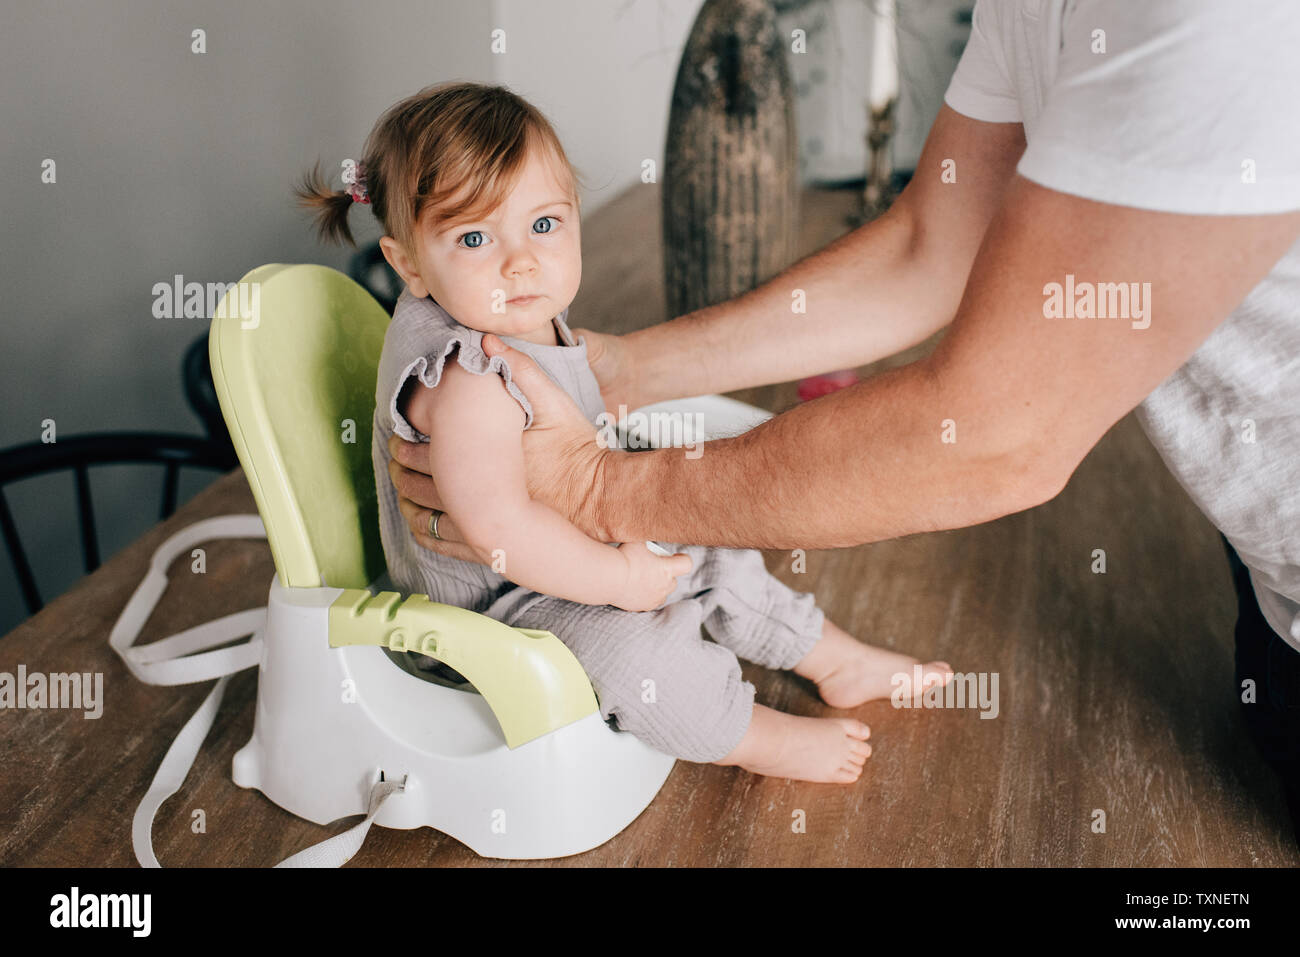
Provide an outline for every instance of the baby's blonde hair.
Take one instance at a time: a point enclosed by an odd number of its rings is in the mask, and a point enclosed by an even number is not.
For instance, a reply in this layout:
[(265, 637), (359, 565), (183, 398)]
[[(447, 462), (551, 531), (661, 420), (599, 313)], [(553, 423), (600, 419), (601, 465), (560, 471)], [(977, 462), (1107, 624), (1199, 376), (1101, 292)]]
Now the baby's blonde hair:
[[(558, 180), (580, 206), (579, 179), (550, 123), (541, 112), (505, 87), (455, 81), (430, 86), (388, 108), (369, 134), (360, 161), (372, 210), (389, 234), (414, 258), (417, 224), (428, 209), (435, 225), (483, 218), (501, 204), (534, 149), (539, 149), (553, 164)], [(317, 209), (316, 224), (321, 240), (355, 244), (347, 219), (354, 200), (347, 189), (332, 190), (321, 174), (318, 161), (293, 190), (301, 207)], [(449, 199), (468, 184), (468, 191), (460, 202), (453, 204)]]

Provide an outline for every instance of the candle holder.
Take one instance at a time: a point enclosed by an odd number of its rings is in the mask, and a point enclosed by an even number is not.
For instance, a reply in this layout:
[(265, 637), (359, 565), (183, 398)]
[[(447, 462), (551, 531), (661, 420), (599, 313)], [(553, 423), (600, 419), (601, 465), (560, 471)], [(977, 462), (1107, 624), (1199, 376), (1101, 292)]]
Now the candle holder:
[(893, 97), (878, 108), (868, 107), (869, 122), (866, 140), (869, 152), (868, 169), (859, 208), (848, 216), (848, 224), (855, 228), (876, 218), (889, 208), (896, 196), (893, 183), (892, 168), (889, 158), (889, 147), (895, 131), (895, 112), (899, 98)]

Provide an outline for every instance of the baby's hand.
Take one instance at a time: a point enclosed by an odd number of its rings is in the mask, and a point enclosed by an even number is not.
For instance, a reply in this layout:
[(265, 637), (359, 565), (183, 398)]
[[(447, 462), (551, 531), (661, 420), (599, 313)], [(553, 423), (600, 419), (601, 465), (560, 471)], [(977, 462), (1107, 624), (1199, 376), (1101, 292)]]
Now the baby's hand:
[(690, 572), (693, 566), (691, 557), (683, 553), (661, 558), (650, 551), (645, 542), (621, 543), (617, 548), (627, 564), (627, 576), (625, 586), (618, 600), (611, 602), (614, 606), (630, 611), (649, 611), (660, 607), (675, 588), (677, 577)]

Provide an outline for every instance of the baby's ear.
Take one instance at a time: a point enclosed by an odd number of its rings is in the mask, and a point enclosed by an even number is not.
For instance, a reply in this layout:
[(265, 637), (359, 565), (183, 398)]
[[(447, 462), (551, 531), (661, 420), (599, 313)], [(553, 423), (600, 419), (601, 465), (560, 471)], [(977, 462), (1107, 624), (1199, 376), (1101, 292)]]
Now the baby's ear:
[(382, 236), (379, 241), (382, 253), (389, 264), (411, 290), (413, 296), (417, 298), (423, 298), (428, 295), (428, 290), (424, 287), (422, 278), (407, 252), (395, 239), (389, 236)]

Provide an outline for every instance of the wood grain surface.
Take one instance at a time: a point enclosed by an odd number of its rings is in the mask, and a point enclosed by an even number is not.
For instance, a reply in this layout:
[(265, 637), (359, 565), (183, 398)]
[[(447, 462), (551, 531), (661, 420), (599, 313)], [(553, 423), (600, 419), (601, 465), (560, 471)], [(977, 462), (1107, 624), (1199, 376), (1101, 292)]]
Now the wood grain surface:
[[(738, 769), (678, 762), (657, 799), (624, 832), (593, 852), (529, 866), (849, 865), (1296, 866), (1300, 861), (1279, 785), (1255, 752), (1237, 715), (1231, 666), (1235, 599), (1218, 534), (1170, 476), (1130, 415), (1087, 457), (1064, 492), (1047, 505), (982, 526), (808, 555), (806, 571), (795, 573), (788, 552), (765, 552), (770, 570), (795, 588), (814, 592), (829, 617), (859, 637), (929, 659), (943, 657), (959, 671), (998, 673), (1000, 714), (984, 720), (977, 710), (897, 710), (880, 701), (854, 711), (872, 727), (873, 756), (853, 786), (817, 785), (754, 776)], [(168, 745), (212, 686), (152, 687), (134, 680), (106, 645), (109, 630), (163, 538), (204, 516), (255, 510), (247, 483), (239, 472), (228, 474), (0, 641), (0, 671), (103, 672), (106, 702), (101, 719), (55, 709), (0, 712), (0, 865), (132, 866), (131, 819)], [(233, 678), (216, 722), (181, 792), (163, 805), (154, 828), (155, 849), (164, 866), (264, 866), (354, 824), (354, 817), (320, 828), (231, 781), (231, 758), (251, 736), (257, 677), (251, 669)], [(584, 223), (585, 281), (569, 324), (623, 333), (664, 319), (655, 186), (637, 186)], [(205, 576), (178, 575), (141, 637), (142, 644), (223, 614), (264, 603), (274, 567), (265, 542), (211, 542)], [(350, 866), (502, 866), (431, 830), (374, 830)], [(843, 232), (854, 192), (809, 190), (802, 198), (801, 250), (811, 251)], [(762, 703), (801, 715), (832, 714), (803, 678), (744, 665)], [(794, 383), (734, 394), (777, 412), (796, 402)], [(1090, 571), (1095, 548), (1107, 551), (1107, 574)], [(204, 834), (190, 830), (196, 808), (207, 816)], [(1097, 810), (1105, 812), (1105, 834), (1092, 831)], [(881, 366), (908, 361), (931, 343)]]

